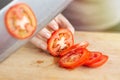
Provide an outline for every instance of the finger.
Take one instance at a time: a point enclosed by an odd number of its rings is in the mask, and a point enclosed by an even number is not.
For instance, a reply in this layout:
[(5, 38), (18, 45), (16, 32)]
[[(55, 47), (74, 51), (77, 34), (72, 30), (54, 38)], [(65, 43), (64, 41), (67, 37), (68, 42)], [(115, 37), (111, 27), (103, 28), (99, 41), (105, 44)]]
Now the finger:
[(39, 34), (36, 34), (36, 36), (37, 38), (42, 40), (46, 42), (47, 40), (47, 38), (43, 37)]
[(56, 21), (54, 20), (53, 20), (46, 26), (48, 27), (55, 31), (56, 30), (60, 29), (59, 28), (59, 27)]
[(47, 49), (47, 43), (41, 39), (40, 39), (35, 36), (36, 37), (34, 37), (29, 41), (36, 46), (36, 47), (41, 48), (41, 49), (46, 51)]
[(42, 30), (38, 32), (39, 35), (47, 39), (49, 39), (51, 37), (51, 33), (47, 28), (43, 28)]
[(67, 28), (68, 29), (74, 34), (74, 30), (75, 31), (73, 27), (69, 21), (62, 15), (61, 14), (59, 15), (55, 18), (55, 20), (59, 25), (59, 27)]

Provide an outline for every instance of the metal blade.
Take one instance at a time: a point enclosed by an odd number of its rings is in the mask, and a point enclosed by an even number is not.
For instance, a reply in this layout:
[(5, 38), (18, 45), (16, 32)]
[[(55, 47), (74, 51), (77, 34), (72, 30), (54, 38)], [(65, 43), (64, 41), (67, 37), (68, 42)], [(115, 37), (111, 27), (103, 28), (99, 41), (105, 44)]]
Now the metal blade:
[[(8, 4), (7, 2), (6, 7), (5, 5), (1, 6), (0, 15), (0, 62), (7, 58), (9, 55), (18, 49), (27, 42), (41, 29), (47, 24), (59, 13), (72, 1), (70, 0), (12, 0), (12, 3), (10, 0), (10, 4), (8, 0)], [(35, 14), (37, 19), (37, 24), (38, 22), (37, 26), (38, 26), (36, 31), (34, 35), (31, 38), (23, 40), (18, 40), (12, 37), (7, 31), (4, 24), (4, 17), (5, 13), (9, 8), (11, 6), (17, 3), (21, 3), (22, 2), (28, 4), (32, 9)], [(0, 6), (2, 4), (1, 2)], [(2, 0), (4, 1), (6, 0)]]

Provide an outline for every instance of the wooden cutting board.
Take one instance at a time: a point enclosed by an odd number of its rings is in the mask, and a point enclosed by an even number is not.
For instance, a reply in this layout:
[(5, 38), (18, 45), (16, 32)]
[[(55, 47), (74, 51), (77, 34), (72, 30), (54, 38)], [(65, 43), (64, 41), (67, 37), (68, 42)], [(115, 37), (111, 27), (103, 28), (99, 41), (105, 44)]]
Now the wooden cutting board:
[(33, 44), (28, 43), (20, 49), (13, 54), (7, 59), (4, 62), (0, 63), (0, 80), (120, 80), (120, 67), (119, 69), (120, 63), (120, 34), (116, 33), (106, 33), (88, 32), (76, 32), (75, 35), (75, 43), (78, 43), (82, 41), (88, 41), (90, 44), (88, 48), (90, 50), (96, 51), (100, 51), (109, 56), (109, 59), (107, 63), (102, 66), (98, 68), (91, 68), (83, 67), (79, 67), (73, 70), (69, 70), (62, 68), (58, 67), (58, 66), (57, 62), (58, 58), (53, 57), (49, 55), (50, 54), (44, 52), (32, 45)]

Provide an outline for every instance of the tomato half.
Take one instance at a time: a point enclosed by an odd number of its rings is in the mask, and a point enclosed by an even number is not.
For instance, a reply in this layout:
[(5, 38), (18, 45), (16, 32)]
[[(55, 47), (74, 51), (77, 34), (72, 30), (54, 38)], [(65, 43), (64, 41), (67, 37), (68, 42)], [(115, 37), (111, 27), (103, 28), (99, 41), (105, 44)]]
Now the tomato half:
[(50, 36), (50, 40), (49, 38), (47, 42), (48, 46), (47, 48), (51, 55), (55, 56), (59, 56), (61, 52), (72, 46), (74, 44), (73, 35), (74, 34), (70, 33), (72, 32), (67, 29), (61, 29), (57, 30), (53, 32), (51, 38)]
[(8, 31), (12, 36), (18, 39), (24, 39), (29, 37), (35, 32), (37, 23), (36, 18), (30, 7), (26, 4), (22, 3), (18, 3), (20, 4), (17, 4), (9, 8), (10, 9), (6, 12), (5, 17), (5, 24)]
[(92, 52), (94, 51), (90, 52), (90, 56), (89, 60), (83, 65), (87, 65), (86, 66), (96, 62), (101, 58), (102, 54), (101, 52)]
[(102, 55), (99, 60), (94, 63), (91, 64), (86, 66), (91, 67), (93, 68), (101, 66), (108, 60), (108, 56), (106, 55)]
[(68, 52), (67, 54), (60, 58), (59, 63), (60, 66), (65, 68), (69, 68), (70, 69), (75, 68), (84, 64), (86, 61), (87, 60), (89, 59), (89, 51), (87, 49), (83, 48), (79, 48), (79, 49), (72, 51)]
[(81, 48), (86, 48), (88, 46), (88, 42), (84, 41), (83, 42), (76, 44), (72, 46), (61, 52), (60, 56), (64, 56), (66, 54), (70, 51), (72, 51), (80, 47)]

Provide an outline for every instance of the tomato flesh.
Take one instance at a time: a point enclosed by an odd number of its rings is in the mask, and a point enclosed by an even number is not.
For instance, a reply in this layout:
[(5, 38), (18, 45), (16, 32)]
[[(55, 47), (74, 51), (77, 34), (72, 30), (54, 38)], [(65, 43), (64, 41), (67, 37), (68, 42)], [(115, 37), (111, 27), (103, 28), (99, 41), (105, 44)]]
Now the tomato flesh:
[(84, 41), (80, 43), (76, 44), (74, 44), (74, 41), (72, 33), (69, 30), (65, 29), (60, 29), (52, 33), (52, 37), (51, 35), (50, 39), (48, 39), (47, 44), (48, 44), (47, 49), (51, 55), (55, 56), (59, 56), (60, 58), (58, 62), (60, 67), (66, 68), (69, 69), (73, 69), (79, 66), (83, 65), (89, 67), (98, 67), (102, 65), (108, 60), (108, 56), (104, 55), (103, 56), (101, 52), (93, 51), (89, 51), (87, 48), (87, 47), (89, 44), (88, 42)]
[(48, 46), (47, 48), (51, 55), (55, 56), (59, 56), (61, 52), (70, 47), (74, 44), (73, 36), (71, 32), (69, 30), (65, 29), (58, 29), (60, 30), (55, 30), (57, 31), (53, 32), (51, 38), (50, 36), (50, 40), (49, 38), (47, 42)]
[(84, 63), (89, 57), (89, 51), (87, 49), (81, 48), (81, 49), (68, 52), (67, 54), (60, 58), (59, 63), (60, 66), (62, 67), (71, 69), (79, 66), (84, 64)]
[(97, 61), (101, 58), (102, 54), (101, 52), (95, 52), (91, 51), (90, 53), (90, 57), (89, 60), (83, 65), (89, 65), (96, 62)]
[(108, 56), (107, 55), (103, 55), (100, 57), (101, 58), (96, 61), (96, 62), (86, 66), (89, 66), (87, 67), (95, 68), (101, 66), (108, 60)]
[(26, 4), (22, 3), (18, 3), (20, 4), (17, 4), (9, 8), (10, 9), (6, 12), (5, 17), (5, 24), (8, 31), (12, 36), (18, 39), (24, 39), (29, 37), (32, 36), (33, 33), (35, 32), (37, 23), (36, 18), (30, 7)]
[(64, 56), (66, 54), (70, 51), (72, 51), (80, 47), (81, 48), (86, 48), (88, 46), (88, 42), (84, 41), (83, 42), (76, 44), (75, 44), (72, 46), (61, 52), (60, 56)]

